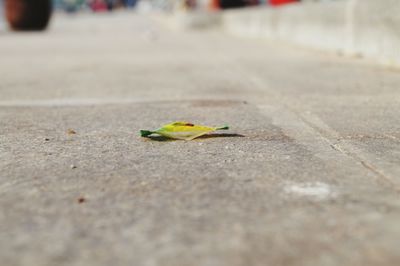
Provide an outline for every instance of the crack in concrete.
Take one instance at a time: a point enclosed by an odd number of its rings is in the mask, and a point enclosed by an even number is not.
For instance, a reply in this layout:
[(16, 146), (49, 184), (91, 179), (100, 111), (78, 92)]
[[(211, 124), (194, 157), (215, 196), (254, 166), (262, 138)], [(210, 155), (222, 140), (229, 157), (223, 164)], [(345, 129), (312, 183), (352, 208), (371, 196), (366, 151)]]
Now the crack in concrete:
[(381, 170), (377, 167), (363, 158), (359, 153), (355, 152), (351, 144), (342, 142), (342, 145), (336, 143), (332, 143), (331, 139), (340, 139), (340, 135), (338, 133), (331, 129), (324, 123), (317, 118), (311, 117), (310, 113), (308, 118), (303, 115), (299, 114), (298, 110), (291, 110), (288, 106), (287, 108), (293, 113), (297, 116), (306, 124), (321, 136), (329, 145), (333, 149), (349, 157), (358, 162), (366, 169), (370, 171), (380, 178), (390, 184), (397, 193), (400, 193), (400, 187), (393, 180), (393, 178), (386, 174)]

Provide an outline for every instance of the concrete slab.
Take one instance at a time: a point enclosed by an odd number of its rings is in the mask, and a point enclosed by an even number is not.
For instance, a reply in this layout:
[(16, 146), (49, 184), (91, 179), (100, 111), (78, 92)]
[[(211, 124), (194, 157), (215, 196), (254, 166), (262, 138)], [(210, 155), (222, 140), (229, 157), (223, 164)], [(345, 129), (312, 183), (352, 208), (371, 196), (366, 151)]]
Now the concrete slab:
[[(222, 102), (195, 101), (191, 102), (162, 102), (146, 104), (51, 108), (1, 108), (2, 161), (1, 205), (5, 207), (1, 218), (2, 230), (1, 247), (3, 261), (10, 265), (38, 264), (43, 265), (108, 265), (111, 260), (118, 265), (129, 265), (132, 261), (141, 265), (175, 264), (243, 265), (247, 264), (264, 265), (265, 261), (278, 265), (305, 265), (312, 263), (351, 261), (355, 265), (373, 265), (378, 262), (387, 263), (398, 260), (397, 246), (398, 226), (394, 221), (400, 218), (398, 195), (383, 181), (374, 179), (374, 174), (323, 143), (309, 146), (306, 141), (317, 141), (313, 133), (304, 133), (307, 128), (293, 116), (282, 117), (293, 130), (274, 124), (282, 122), (281, 118), (268, 116), (284, 112), (269, 105), (262, 110), (240, 102)], [(191, 141), (152, 141), (138, 137), (139, 128), (151, 128), (171, 119), (187, 119), (214, 124), (229, 123), (235, 126), (231, 132), (244, 136), (228, 135)], [(297, 132), (302, 132), (303, 137), (293, 138)], [(78, 134), (68, 135), (69, 127)], [(354, 249), (361, 253), (354, 257)]]

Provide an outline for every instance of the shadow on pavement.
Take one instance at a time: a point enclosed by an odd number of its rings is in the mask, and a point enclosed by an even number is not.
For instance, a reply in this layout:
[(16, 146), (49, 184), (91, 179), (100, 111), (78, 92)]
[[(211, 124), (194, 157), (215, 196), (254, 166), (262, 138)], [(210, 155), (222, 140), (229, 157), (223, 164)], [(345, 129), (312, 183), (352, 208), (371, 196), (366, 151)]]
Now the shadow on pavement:
[[(241, 137), (245, 137), (245, 136), (240, 134), (222, 133), (218, 134), (217, 133), (213, 134), (209, 134), (201, 136), (195, 139), (196, 140), (201, 139), (220, 138), (224, 138)], [(146, 139), (150, 140), (163, 142), (164, 141), (180, 141), (178, 140), (169, 138), (162, 136), (150, 136), (145, 138)]]

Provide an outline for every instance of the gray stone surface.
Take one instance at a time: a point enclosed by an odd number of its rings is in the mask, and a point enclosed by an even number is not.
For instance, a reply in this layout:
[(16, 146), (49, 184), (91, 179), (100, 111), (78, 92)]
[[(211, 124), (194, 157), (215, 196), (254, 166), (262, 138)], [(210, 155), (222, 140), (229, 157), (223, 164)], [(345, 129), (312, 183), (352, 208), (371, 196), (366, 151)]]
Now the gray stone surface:
[[(2, 34), (0, 44), (0, 259), (2, 265), (241, 265), (398, 265), (400, 261), (398, 250), (400, 235), (399, 162), (399, 73), (362, 62), (309, 51), (276, 43), (257, 42), (228, 37), (215, 32), (174, 32), (148, 18), (128, 13), (116, 13), (112, 15), (66, 17), (56, 16), (50, 31), (40, 34)], [(150, 129), (174, 120), (186, 120), (213, 125), (228, 124), (233, 128), (224, 135), (217, 135), (188, 142), (143, 139), (138, 136), (138, 129)], [(72, 128), (77, 134), (67, 133)]]

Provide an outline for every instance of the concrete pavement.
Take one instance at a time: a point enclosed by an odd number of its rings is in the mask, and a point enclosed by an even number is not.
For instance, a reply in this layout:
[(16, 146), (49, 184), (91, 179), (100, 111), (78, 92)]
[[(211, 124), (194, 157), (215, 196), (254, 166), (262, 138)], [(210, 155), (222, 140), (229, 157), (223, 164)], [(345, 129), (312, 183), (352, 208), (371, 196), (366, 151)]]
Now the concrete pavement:
[[(0, 207), (0, 259), (4, 265), (344, 265), (398, 265), (400, 261), (398, 250), (400, 235), (400, 169), (399, 72), (360, 61), (297, 48), (280, 43), (238, 39), (226, 36), (217, 31), (174, 31), (145, 16), (128, 13), (116, 13), (110, 15), (66, 17), (56, 16), (50, 31), (43, 33), (1, 33), (0, 38)], [(212, 125), (229, 124), (232, 128), (227, 134), (190, 141), (153, 141), (138, 137), (138, 129), (150, 129), (174, 120), (185, 120)]]

